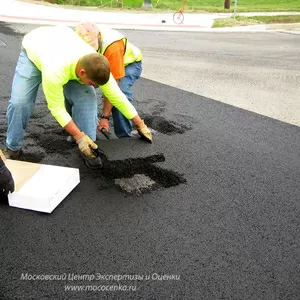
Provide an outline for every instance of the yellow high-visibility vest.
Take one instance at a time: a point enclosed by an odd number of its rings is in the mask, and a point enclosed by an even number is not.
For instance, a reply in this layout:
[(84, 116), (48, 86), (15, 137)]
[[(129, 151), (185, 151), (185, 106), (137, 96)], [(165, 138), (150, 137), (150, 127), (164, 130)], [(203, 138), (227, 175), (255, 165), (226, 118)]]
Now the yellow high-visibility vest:
[(105, 29), (99, 28), (99, 30), (101, 34), (100, 47), (98, 51), (100, 53), (104, 55), (105, 55), (105, 52), (110, 45), (115, 42), (118, 41), (122, 40), (123, 41), (125, 46), (124, 59), (124, 65), (126, 66), (134, 62), (138, 62), (142, 60), (142, 54), (139, 48), (138, 48), (129, 42), (128, 42), (126, 37), (125, 37), (119, 32), (115, 30), (111, 29)]

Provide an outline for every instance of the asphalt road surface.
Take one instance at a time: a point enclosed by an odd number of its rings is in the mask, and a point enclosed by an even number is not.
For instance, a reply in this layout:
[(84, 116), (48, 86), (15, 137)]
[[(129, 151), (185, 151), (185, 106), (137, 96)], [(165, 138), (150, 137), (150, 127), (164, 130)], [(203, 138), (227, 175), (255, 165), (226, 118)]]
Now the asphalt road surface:
[[(80, 168), (81, 182), (50, 215), (8, 207), (3, 198), (0, 205), (0, 299), (73, 299), (201, 299), (205, 300), (226, 299), (260, 300), (299, 299), (300, 279), (299, 231), (300, 131), (299, 127), (218, 101), (174, 86), (142, 77), (134, 87), (137, 109), (154, 131), (154, 144), (150, 145), (136, 137), (124, 140), (106, 140), (99, 135), (98, 143), (108, 156), (102, 172), (88, 170), (75, 148), (66, 142), (66, 135), (48, 112), (43, 94), (39, 93), (37, 103), (26, 134), (23, 160)], [(22, 32), (16, 27), (0, 23), (0, 88), (0, 140), (3, 147), (7, 127), (5, 116), (13, 74), (20, 48), (22, 34), (31, 26), (22, 26)], [(206, 33), (195, 36), (205, 45), (209, 45)], [(196, 74), (192, 79), (181, 73), (181, 82), (197, 81)], [(156, 68), (157, 77), (168, 70)], [(235, 34), (236, 38), (245, 41), (245, 36)], [(241, 58), (233, 55), (230, 61), (235, 61)], [(176, 75), (169, 71), (169, 79)], [(274, 53), (276, 60), (281, 58)]]
[(136, 43), (142, 46), (145, 58), (143, 77), (201, 95), (206, 97), (283, 121), (300, 126), (300, 104), (299, 100), (300, 88), (300, 35), (278, 32), (254, 33), (249, 32), (239, 33), (199, 33), (187, 32), (183, 33), (173, 32), (154, 32), (150, 34), (146, 32), (129, 32), (128, 36)]

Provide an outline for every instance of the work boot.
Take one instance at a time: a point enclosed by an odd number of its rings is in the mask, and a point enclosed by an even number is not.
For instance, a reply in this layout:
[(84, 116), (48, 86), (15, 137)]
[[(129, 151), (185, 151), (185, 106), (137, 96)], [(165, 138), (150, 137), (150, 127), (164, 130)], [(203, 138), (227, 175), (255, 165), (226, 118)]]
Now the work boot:
[(22, 153), (22, 149), (21, 149), (14, 151), (6, 147), (4, 151), (3, 149), (3, 153), (6, 158), (6, 159), (17, 160), (23, 152)]
[(98, 156), (95, 158), (91, 158), (93, 159), (88, 158), (80, 151), (79, 150), (80, 154), (84, 160), (86, 165), (87, 165), (88, 168), (93, 169), (99, 169), (103, 167), (102, 159)]

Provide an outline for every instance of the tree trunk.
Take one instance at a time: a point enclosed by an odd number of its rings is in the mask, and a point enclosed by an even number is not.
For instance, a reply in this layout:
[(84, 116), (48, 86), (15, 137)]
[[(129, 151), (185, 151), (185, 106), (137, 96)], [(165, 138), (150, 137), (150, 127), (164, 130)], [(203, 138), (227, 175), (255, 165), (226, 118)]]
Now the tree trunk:
[(225, 0), (224, 3), (224, 9), (230, 9), (230, 0)]

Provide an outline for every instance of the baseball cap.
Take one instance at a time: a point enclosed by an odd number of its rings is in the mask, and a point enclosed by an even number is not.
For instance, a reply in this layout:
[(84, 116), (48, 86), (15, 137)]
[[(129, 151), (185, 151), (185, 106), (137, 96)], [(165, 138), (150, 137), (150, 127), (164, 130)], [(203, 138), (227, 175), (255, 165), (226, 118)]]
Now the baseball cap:
[(99, 30), (96, 24), (89, 22), (82, 22), (75, 27), (75, 32), (85, 41), (92, 47), (97, 51), (99, 46), (98, 47), (98, 42)]

